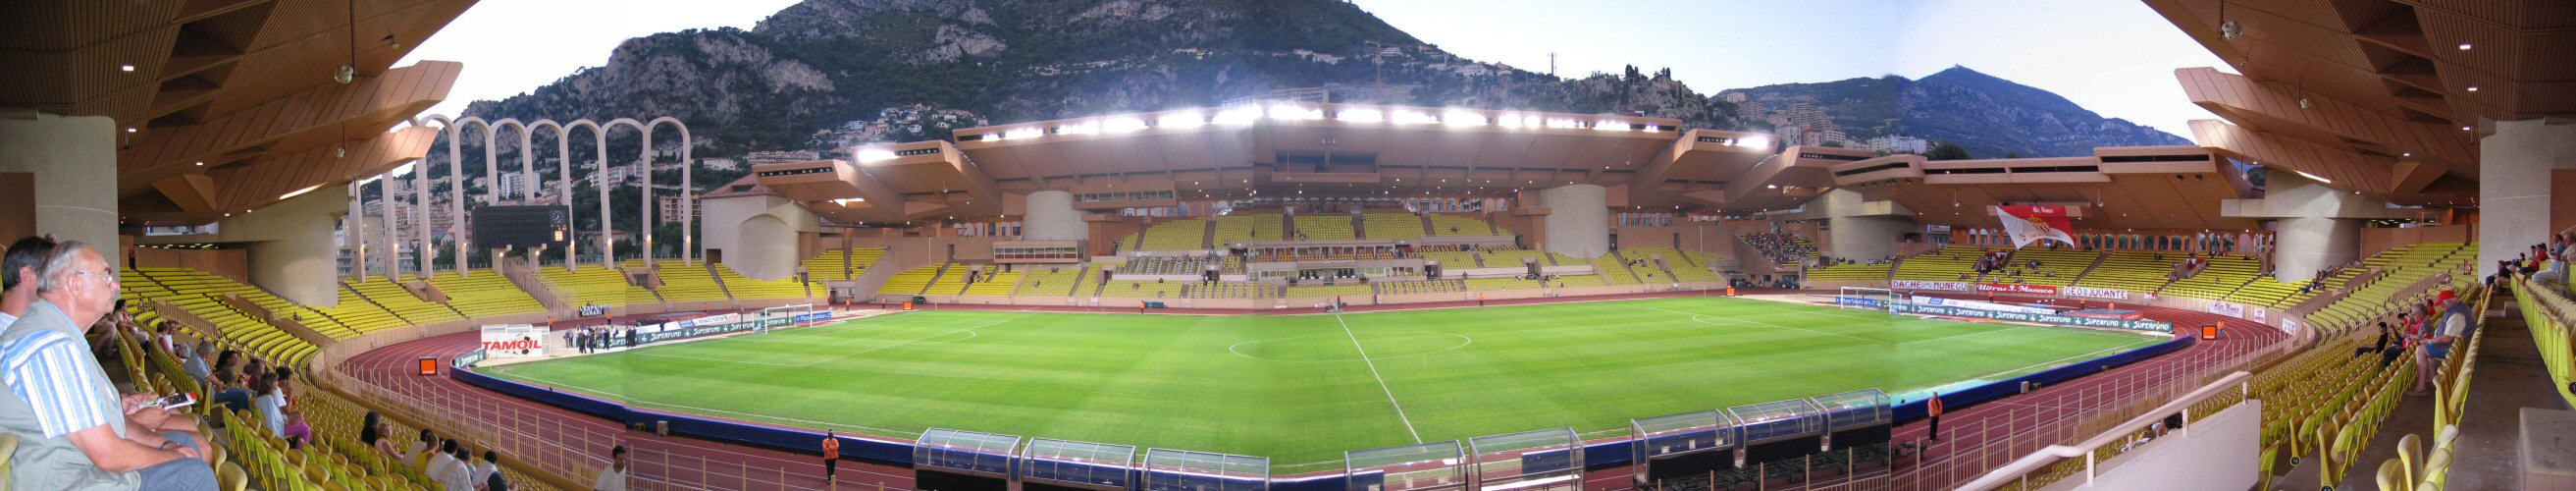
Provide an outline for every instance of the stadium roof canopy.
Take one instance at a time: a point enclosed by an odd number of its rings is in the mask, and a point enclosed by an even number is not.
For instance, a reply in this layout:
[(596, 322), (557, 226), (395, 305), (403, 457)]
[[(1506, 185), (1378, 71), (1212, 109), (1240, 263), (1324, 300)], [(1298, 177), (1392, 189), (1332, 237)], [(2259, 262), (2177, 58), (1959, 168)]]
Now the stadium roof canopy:
[(2147, 4), (2228, 63), (2241, 76), (2206, 67), (2177, 70), (2190, 99), (2225, 120), (2192, 123), (2198, 141), (2244, 161), (2321, 176), (2337, 187), (2402, 204), (2474, 204), (2479, 176), (2477, 142), (2485, 122), (2519, 120), (2576, 113), (2576, 47), (2576, 3), (2561, 0), (2415, 1), (2371, 0), (2146, 0)]
[[(437, 130), (424, 127), (387, 131), (444, 98), (463, 66), (452, 62), (425, 62), (397, 69), (390, 66), (476, 2), (469, 0), (298, 1), (294, 0), (24, 0), (0, 3), (0, 73), (13, 73), (14, 82), (0, 86), (0, 107), (24, 107), (55, 114), (112, 117), (121, 128), (117, 161), (119, 208), (130, 224), (194, 224), (280, 201), (285, 196), (380, 173), (424, 155)], [(343, 66), (353, 67), (353, 77), (344, 84), (334, 75)]]
[[(956, 131), (957, 142), (928, 141), (856, 148), (844, 160), (762, 165), (757, 170), (759, 184), (796, 199), (871, 210), (851, 223), (899, 221), (937, 216), (999, 214), (1010, 208), (1006, 196), (1045, 190), (1069, 191), (1079, 195), (1078, 209), (1168, 206), (1180, 200), (1292, 195), (1356, 197), (1393, 195), (1494, 196), (1577, 183), (1610, 186), (1617, 206), (1732, 206), (1726, 196), (1766, 184), (1743, 179), (1780, 154), (1768, 135), (1710, 130), (1679, 130), (1680, 120), (1653, 117), (1341, 104), (1281, 103), (1127, 114), (969, 128)], [(1815, 179), (1814, 174), (1776, 173), (1778, 179)]]

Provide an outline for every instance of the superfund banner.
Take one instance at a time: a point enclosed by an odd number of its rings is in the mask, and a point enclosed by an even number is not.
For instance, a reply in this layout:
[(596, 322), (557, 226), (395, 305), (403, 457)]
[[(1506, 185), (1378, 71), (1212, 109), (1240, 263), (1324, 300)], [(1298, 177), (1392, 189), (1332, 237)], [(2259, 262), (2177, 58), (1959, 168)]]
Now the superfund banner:
[(1905, 290), (1934, 290), (1957, 291), (1970, 291), (1970, 286), (1968, 282), (1942, 281), (1898, 280), (1892, 280), (1891, 288)]
[(487, 357), (494, 358), (516, 358), (541, 356), (544, 352), (543, 343), (551, 329), (546, 327), (524, 324), (488, 325), (481, 327), (480, 340)]
[(2040, 285), (2014, 284), (1979, 283), (1976, 287), (1976, 291), (1988, 293), (2007, 293), (2053, 295), (2059, 294), (2059, 288), (2054, 286)]
[(2082, 297), (2117, 300), (2125, 300), (2129, 298), (2129, 292), (2124, 290), (2073, 286), (2061, 288), (2066, 295)]
[(2172, 332), (2172, 324), (2159, 321), (2079, 317), (2048, 313), (2007, 312), (1977, 309), (1958, 306), (1904, 304), (1896, 307), (1899, 313), (1957, 317), (1963, 317), (2084, 327), (2111, 328), (2167, 333)]
[(1981, 301), (1919, 296), (1913, 296), (1909, 298), (1914, 304), (1960, 307), (1975, 309), (2034, 314), (2054, 314), (2054, 310), (2045, 308), (1987, 302)]

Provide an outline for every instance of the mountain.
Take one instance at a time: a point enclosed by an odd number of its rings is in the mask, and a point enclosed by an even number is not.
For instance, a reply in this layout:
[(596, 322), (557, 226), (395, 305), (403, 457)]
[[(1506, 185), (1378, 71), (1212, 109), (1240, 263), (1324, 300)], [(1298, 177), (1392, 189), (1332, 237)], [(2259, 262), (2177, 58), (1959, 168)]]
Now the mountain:
[(1664, 73), (1597, 74), (1569, 80), (1456, 57), (1399, 30), (1346, 2), (1334, 0), (807, 0), (779, 11), (749, 30), (723, 29), (656, 34), (623, 42), (603, 67), (587, 68), (522, 95), (468, 105), (466, 116), (558, 119), (675, 116), (688, 124), (705, 157), (758, 150), (843, 148), (850, 138), (945, 138), (951, 128), (937, 127), (881, 132), (887, 108), (976, 115), (970, 119), (1001, 123), (1216, 105), (1245, 98), (1326, 93), (1331, 100), (1589, 113), (1638, 113), (1682, 119), (1691, 127), (1734, 128), (1738, 123), (1707, 98)]
[(1916, 81), (1893, 75), (1818, 83), (1779, 84), (1720, 92), (1719, 99), (1743, 98), (1746, 123), (1757, 131), (1775, 131), (1776, 122), (1801, 123), (1797, 108), (1817, 109), (1854, 143), (1880, 136), (1899, 135), (1960, 145), (1976, 158), (2078, 156), (2090, 155), (2095, 146), (2190, 145), (2189, 140), (2121, 119), (2103, 117), (2053, 93), (1984, 74), (1965, 67), (1952, 67)]

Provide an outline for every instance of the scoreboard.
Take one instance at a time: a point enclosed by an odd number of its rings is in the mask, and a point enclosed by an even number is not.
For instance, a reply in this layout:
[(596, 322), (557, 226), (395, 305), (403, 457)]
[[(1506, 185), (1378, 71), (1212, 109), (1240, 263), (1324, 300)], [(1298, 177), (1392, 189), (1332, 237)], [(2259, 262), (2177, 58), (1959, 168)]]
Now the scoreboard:
[(506, 246), (524, 249), (542, 246), (559, 246), (569, 241), (572, 223), (569, 210), (561, 206), (512, 206), (491, 205), (475, 207), (471, 214), (475, 245), (485, 248), (498, 248)]

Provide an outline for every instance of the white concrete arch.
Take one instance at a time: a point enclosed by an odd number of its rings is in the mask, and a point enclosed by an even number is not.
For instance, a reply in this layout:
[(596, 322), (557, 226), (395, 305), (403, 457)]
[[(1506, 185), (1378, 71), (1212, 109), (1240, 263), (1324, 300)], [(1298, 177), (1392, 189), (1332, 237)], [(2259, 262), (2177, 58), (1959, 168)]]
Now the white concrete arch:
[[(610, 166), (607, 154), (607, 133), (620, 125), (634, 128), (643, 134), (641, 154), (649, 155), (650, 146), (650, 130), (640, 122), (631, 118), (616, 118), (604, 123), (592, 123), (596, 131), (596, 172), (606, 173)], [(616, 268), (611, 222), (613, 218), (609, 203), (611, 183), (603, 178), (602, 185), (598, 186), (600, 217), (600, 231), (602, 242), (603, 266)], [(650, 256), (649, 242), (642, 242), (646, 247), (640, 248), (646, 257)], [(649, 238), (650, 228), (645, 227), (642, 239)], [(576, 123), (591, 123), (587, 118)], [(647, 201), (649, 205), (649, 192), (647, 192)]]
[[(423, 159), (415, 164), (412, 176), (414, 180), (415, 202), (413, 209), (415, 216), (414, 237), (418, 242), (414, 248), (418, 260), (417, 274), (427, 276), (434, 272), (434, 260), (437, 252), (432, 241), (433, 234), (427, 232), (431, 225), (429, 210), (429, 174), (432, 169), (431, 160)], [(440, 123), (441, 133), (451, 135), (451, 145), (453, 145), (452, 135), (459, 125), (454, 120), (442, 115), (426, 115), (414, 120), (415, 127), (432, 121)], [(399, 272), (395, 271), (392, 277), (399, 278)], [(451, 148), (450, 156), (456, 152)]]
[(652, 129), (668, 124), (680, 132), (681, 142), (681, 153), (680, 160), (682, 172), (680, 217), (683, 227), (683, 243), (682, 254), (685, 264), (694, 266), (698, 257), (694, 229), (694, 219), (693, 178), (695, 163), (693, 156), (694, 140), (684, 122), (674, 117), (662, 116), (648, 121), (646, 130), (647, 166), (646, 181), (647, 205), (651, 205), (650, 192), (649, 154)]

